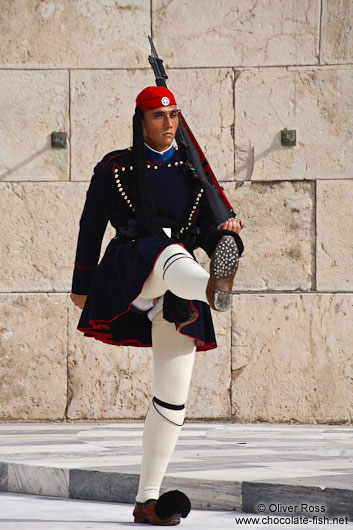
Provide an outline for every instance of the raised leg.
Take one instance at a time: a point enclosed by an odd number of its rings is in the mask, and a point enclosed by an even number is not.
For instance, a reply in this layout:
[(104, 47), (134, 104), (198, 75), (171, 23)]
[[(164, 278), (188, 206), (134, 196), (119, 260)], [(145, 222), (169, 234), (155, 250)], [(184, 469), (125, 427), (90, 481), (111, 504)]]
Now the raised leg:
[(165, 293), (168, 289), (177, 296), (189, 300), (199, 300), (208, 303), (206, 291), (210, 275), (196, 261), (188, 251), (180, 245), (176, 244), (172, 244), (164, 249), (156, 260), (154, 267), (146, 281), (139, 297), (143, 299), (152, 299)]

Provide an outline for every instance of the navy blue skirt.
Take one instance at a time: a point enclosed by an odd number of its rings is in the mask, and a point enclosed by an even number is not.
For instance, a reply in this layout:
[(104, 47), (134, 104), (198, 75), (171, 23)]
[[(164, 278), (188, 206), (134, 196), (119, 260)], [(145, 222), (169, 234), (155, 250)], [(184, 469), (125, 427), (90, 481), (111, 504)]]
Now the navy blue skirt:
[[(145, 313), (139, 313), (131, 310), (132, 303), (139, 295), (159, 255), (170, 243), (163, 241), (156, 236), (150, 236), (130, 241), (126, 241), (121, 238), (113, 238), (107, 247), (103, 257), (94, 274), (87, 296), (86, 302), (81, 314), (77, 329), (82, 332), (88, 337), (92, 337), (105, 343), (122, 346), (152, 347), (151, 328), (151, 322)], [(195, 338), (197, 351), (206, 351), (217, 347), (211, 313), (208, 304), (197, 300), (190, 300), (191, 307), (196, 310), (197, 316), (194, 321), (182, 327), (178, 327), (178, 331), (183, 334)]]

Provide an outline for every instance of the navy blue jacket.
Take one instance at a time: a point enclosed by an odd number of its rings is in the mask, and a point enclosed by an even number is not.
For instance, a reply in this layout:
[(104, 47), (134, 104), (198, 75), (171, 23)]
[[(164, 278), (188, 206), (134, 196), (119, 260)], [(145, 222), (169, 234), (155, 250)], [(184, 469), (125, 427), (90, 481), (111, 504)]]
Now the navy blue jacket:
[[(101, 260), (98, 264), (102, 241), (108, 221), (117, 229), (128, 226), (129, 220), (134, 217), (134, 201), (135, 193), (133, 179), (134, 165), (131, 148), (108, 153), (96, 166), (88, 189), (81, 218), (72, 284), (72, 293), (88, 295), (77, 328), (87, 336), (113, 345), (151, 346), (151, 323), (145, 314), (138, 314), (131, 309), (132, 303), (138, 296), (158, 256), (170, 243), (162, 240), (156, 236), (141, 237), (129, 242), (120, 235), (110, 241)], [(194, 247), (187, 238), (191, 231), (200, 230), (199, 245), (210, 254), (210, 250), (207, 246), (207, 235), (217, 232), (203, 189), (182, 172), (183, 164), (177, 150), (172, 147), (162, 154), (147, 148), (147, 167), (158, 214), (162, 226), (180, 230), (181, 234), (180, 242), (191, 251)], [(190, 323), (177, 329), (180, 333), (194, 337), (199, 351), (217, 347), (209, 304), (195, 300), (189, 300), (197, 317)]]
[[(98, 264), (102, 241), (108, 221), (116, 228), (127, 226), (128, 219), (133, 216), (133, 209), (132, 198), (135, 194), (131, 188), (131, 174), (133, 170), (133, 164), (131, 148), (115, 151), (105, 155), (95, 168), (86, 196), (86, 200), (80, 222), (80, 229), (78, 239), (72, 285), (72, 292), (78, 294), (87, 294), (93, 275)], [(156, 200), (157, 211), (163, 227), (185, 228), (189, 229), (193, 226), (199, 226), (204, 233), (215, 226), (214, 220), (210, 212), (202, 189), (183, 174), (180, 158), (176, 149), (172, 148), (162, 157), (159, 153), (147, 148), (149, 174), (151, 178), (152, 191)]]

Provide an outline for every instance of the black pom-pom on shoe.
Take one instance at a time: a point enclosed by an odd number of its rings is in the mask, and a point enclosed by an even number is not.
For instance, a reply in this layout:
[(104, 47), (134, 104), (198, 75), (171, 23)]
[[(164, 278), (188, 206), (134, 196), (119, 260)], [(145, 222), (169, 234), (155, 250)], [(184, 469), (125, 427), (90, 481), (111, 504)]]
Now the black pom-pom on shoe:
[(166, 519), (170, 517), (174, 514), (180, 514), (184, 519), (188, 515), (191, 509), (191, 503), (189, 499), (186, 494), (178, 490), (173, 490), (165, 493), (161, 495), (157, 501), (155, 508), (155, 512), (157, 516), (161, 519)]

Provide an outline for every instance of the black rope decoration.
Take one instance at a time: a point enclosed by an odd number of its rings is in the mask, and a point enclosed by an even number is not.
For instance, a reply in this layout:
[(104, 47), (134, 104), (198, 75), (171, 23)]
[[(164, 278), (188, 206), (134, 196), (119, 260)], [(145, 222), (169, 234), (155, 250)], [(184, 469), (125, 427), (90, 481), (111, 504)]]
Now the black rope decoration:
[[(136, 226), (140, 235), (155, 235), (164, 241), (172, 243), (179, 242), (174, 238), (169, 238), (165, 233), (159, 220), (147, 169), (147, 164), (142, 125), (143, 114), (140, 108), (136, 107), (133, 119), (133, 151), (134, 165), (136, 169), (134, 173), (136, 180), (134, 188), (135, 199), (134, 200)], [(189, 302), (176, 296), (168, 290), (164, 295), (163, 312), (164, 318), (170, 322), (183, 322), (189, 318), (191, 314), (191, 307)]]
[(135, 213), (136, 224), (139, 233), (145, 235), (155, 235), (165, 241), (175, 242), (165, 234), (158, 217), (157, 211), (153, 195), (151, 189), (150, 181), (147, 169), (147, 163), (144, 143), (142, 123), (143, 115), (140, 108), (136, 107), (133, 119), (133, 150), (134, 164), (136, 171), (137, 181), (134, 186), (136, 194)]

